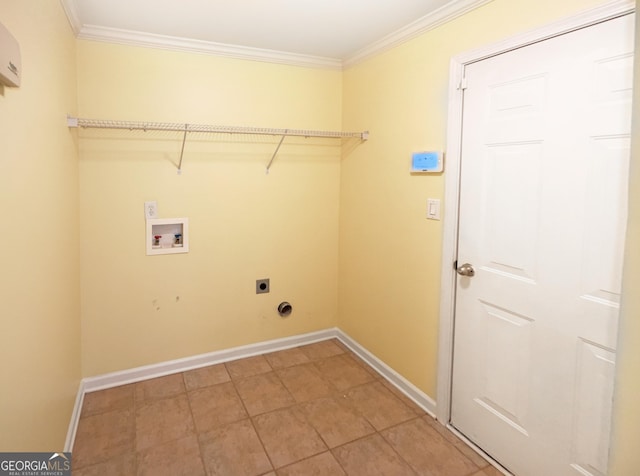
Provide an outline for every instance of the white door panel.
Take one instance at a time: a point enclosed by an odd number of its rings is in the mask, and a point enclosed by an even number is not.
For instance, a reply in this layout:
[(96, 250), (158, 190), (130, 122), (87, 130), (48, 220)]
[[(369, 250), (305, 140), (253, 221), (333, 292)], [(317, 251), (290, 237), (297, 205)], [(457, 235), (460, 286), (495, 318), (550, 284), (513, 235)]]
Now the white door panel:
[(599, 475), (606, 474), (608, 445), (609, 441), (611, 405), (613, 394), (613, 382), (615, 362), (615, 353), (590, 342), (581, 340), (579, 344), (576, 374), (577, 380), (573, 405), (572, 440), (571, 454), (572, 468), (576, 470), (576, 474), (590, 474)]
[(628, 15), (468, 65), (465, 69), (465, 78), (458, 248), (458, 264), (472, 263), (476, 276), (457, 276), (451, 424), (517, 475), (601, 475), (606, 473), (616, 337), (627, 207), (633, 55), (633, 15)]
[[(598, 138), (592, 141), (593, 154), (589, 158), (587, 166), (589, 170), (587, 193), (585, 200), (585, 213), (592, 218), (586, 225), (585, 241), (583, 255), (583, 272), (582, 295), (588, 299), (618, 307), (620, 299), (621, 285), (620, 270), (622, 266), (624, 246), (624, 233), (626, 221), (628, 188), (626, 178), (629, 167), (630, 141), (628, 137)], [(610, 213), (617, 209), (620, 213)]]
[(502, 273), (531, 282), (535, 281), (538, 246), (537, 238), (540, 186), (540, 175), (542, 163), (542, 143), (524, 143), (488, 147), (487, 154), (485, 183), (487, 187), (486, 198), (482, 249), (486, 252), (480, 263), (485, 271)]

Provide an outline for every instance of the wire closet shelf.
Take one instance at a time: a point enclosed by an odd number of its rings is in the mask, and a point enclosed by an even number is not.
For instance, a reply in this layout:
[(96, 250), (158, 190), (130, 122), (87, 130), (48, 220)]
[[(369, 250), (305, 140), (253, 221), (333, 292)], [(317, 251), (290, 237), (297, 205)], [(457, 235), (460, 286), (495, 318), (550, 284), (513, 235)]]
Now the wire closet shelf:
[(68, 116), (67, 121), (68, 127), (77, 128), (85, 128), (151, 131), (183, 132), (182, 147), (178, 169), (180, 173), (187, 133), (212, 133), (280, 136), (281, 138), (275, 151), (267, 167), (267, 174), (281, 146), (285, 137), (324, 138), (342, 139), (355, 138), (366, 141), (369, 135), (368, 131), (352, 132), (294, 129), (263, 128), (255, 127), (210, 125), (200, 124), (129, 121), (79, 118)]

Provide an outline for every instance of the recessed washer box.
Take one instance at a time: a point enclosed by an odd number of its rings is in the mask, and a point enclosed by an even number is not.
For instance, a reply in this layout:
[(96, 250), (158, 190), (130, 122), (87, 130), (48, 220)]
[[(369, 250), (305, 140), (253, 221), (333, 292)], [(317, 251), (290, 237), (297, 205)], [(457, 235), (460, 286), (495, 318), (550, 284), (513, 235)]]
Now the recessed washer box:
[(189, 223), (188, 218), (175, 218), (157, 219), (148, 219), (146, 222), (146, 255), (152, 255), (186, 253), (189, 251)]

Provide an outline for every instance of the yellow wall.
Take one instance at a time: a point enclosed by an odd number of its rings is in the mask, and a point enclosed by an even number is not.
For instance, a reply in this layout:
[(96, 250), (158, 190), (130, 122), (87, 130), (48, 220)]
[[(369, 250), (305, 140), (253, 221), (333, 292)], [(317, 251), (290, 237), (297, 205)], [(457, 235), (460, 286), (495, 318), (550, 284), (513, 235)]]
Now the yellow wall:
[[(176, 173), (182, 134), (114, 132), (82, 130), (80, 136), (82, 312), (82, 375), (89, 376), (246, 344), (333, 327), (337, 322), (338, 232), (340, 141), (320, 139), (286, 139), (267, 176), (265, 170), (280, 137), (240, 136), (188, 136), (181, 176)], [(78, 100), (80, 117), (288, 128), (341, 130), (341, 72), (336, 72), (92, 42), (78, 41)], [(145, 227), (143, 204), (145, 200), (157, 200), (161, 218), (188, 217), (190, 221), (190, 253), (181, 255), (145, 256)], [(293, 304), (293, 314), (285, 320), (276, 315), (277, 304), (286, 300)], [(255, 279), (271, 278), (271, 293), (255, 295)]]
[[(499, 0), (342, 73), (73, 40), (58, 1), (0, 0), (0, 20), (17, 38), (22, 48), (24, 79), (21, 89), (5, 89), (0, 98), (1, 155), (0, 206), (7, 245), (0, 250), (3, 342), (0, 351), (3, 385), (0, 395), (0, 451), (61, 449), (80, 374), (88, 376), (337, 325), (431, 396), (435, 397), (441, 224), (424, 218), (427, 197), (442, 198), (443, 176), (410, 176), (407, 161), (412, 150), (445, 148), (449, 57), (598, 4), (600, 0)], [(264, 171), (278, 138), (242, 137), (193, 137), (187, 142), (183, 175), (177, 176), (175, 166), (180, 150), (179, 134), (79, 131), (80, 167), (72, 133), (66, 128), (63, 115), (77, 111), (83, 117), (322, 129), (371, 130), (371, 141), (361, 145), (352, 140), (343, 146), (328, 140), (287, 140), (267, 177)], [(638, 209), (640, 200), (633, 186), (613, 437), (612, 475), (629, 475), (638, 468), (638, 350), (640, 301), (629, 290), (637, 286), (633, 268), (640, 266)], [(181, 255), (145, 257), (143, 201), (157, 199), (161, 217), (188, 216), (191, 221), (191, 253)], [(283, 299), (294, 303), (294, 315), (284, 320), (276, 316), (275, 307)], [(254, 279), (271, 277), (272, 293), (255, 296)], [(640, 180), (640, 169), (634, 160), (632, 182)]]
[[(640, 191), (637, 186), (640, 181), (640, 66), (636, 56), (635, 74), (634, 113), (632, 139), (632, 158), (630, 170), (630, 181), (629, 214), (623, 290), (622, 315), (619, 337), (616, 384), (614, 398), (614, 422), (612, 436), (612, 450), (610, 470), (610, 476), (624, 476), (637, 474), (640, 463), (640, 453), (637, 448), (640, 441), (640, 407), (637, 400), (640, 395), (640, 326), (640, 295), (637, 291), (640, 287), (640, 278), (637, 271), (640, 267)], [(640, 35), (636, 33), (636, 53), (640, 51)], [(636, 31), (640, 33), (640, 15), (636, 15)]]
[(65, 114), (76, 112), (75, 40), (61, 7), (56, 0), (29, 2), (18, 0), (0, 0), (0, 20), (19, 42), (22, 54), (23, 80), (20, 88), (5, 88), (0, 97), (0, 214), (2, 218), (0, 256), (1, 335), (0, 356), (0, 451), (62, 451), (80, 376), (78, 212), (78, 186), (77, 153), (73, 138), (66, 126)]
[(408, 172), (411, 151), (445, 149), (449, 64), (453, 56), (543, 25), (571, 14), (600, 4), (600, 0), (575, 0), (559, 2), (555, 0), (495, 0), (489, 4), (400, 46), (344, 71), (343, 124), (346, 129), (370, 128), (370, 140), (362, 147), (344, 152), (341, 174), (339, 314), (338, 326), (433, 398), (436, 394), (437, 347), (441, 254), (441, 222), (425, 220), (427, 197), (443, 199), (443, 175), (413, 176)]

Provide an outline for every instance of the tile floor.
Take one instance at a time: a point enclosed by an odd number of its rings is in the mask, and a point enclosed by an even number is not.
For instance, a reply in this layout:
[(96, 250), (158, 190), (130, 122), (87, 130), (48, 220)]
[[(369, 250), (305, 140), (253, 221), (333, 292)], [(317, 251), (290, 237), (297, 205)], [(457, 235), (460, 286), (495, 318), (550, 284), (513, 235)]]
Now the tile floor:
[(73, 452), (73, 476), (171, 475), (246, 476), (362, 475), (497, 476), (501, 474), (391, 385), (336, 339), (317, 343), (91, 393), (85, 396)]

